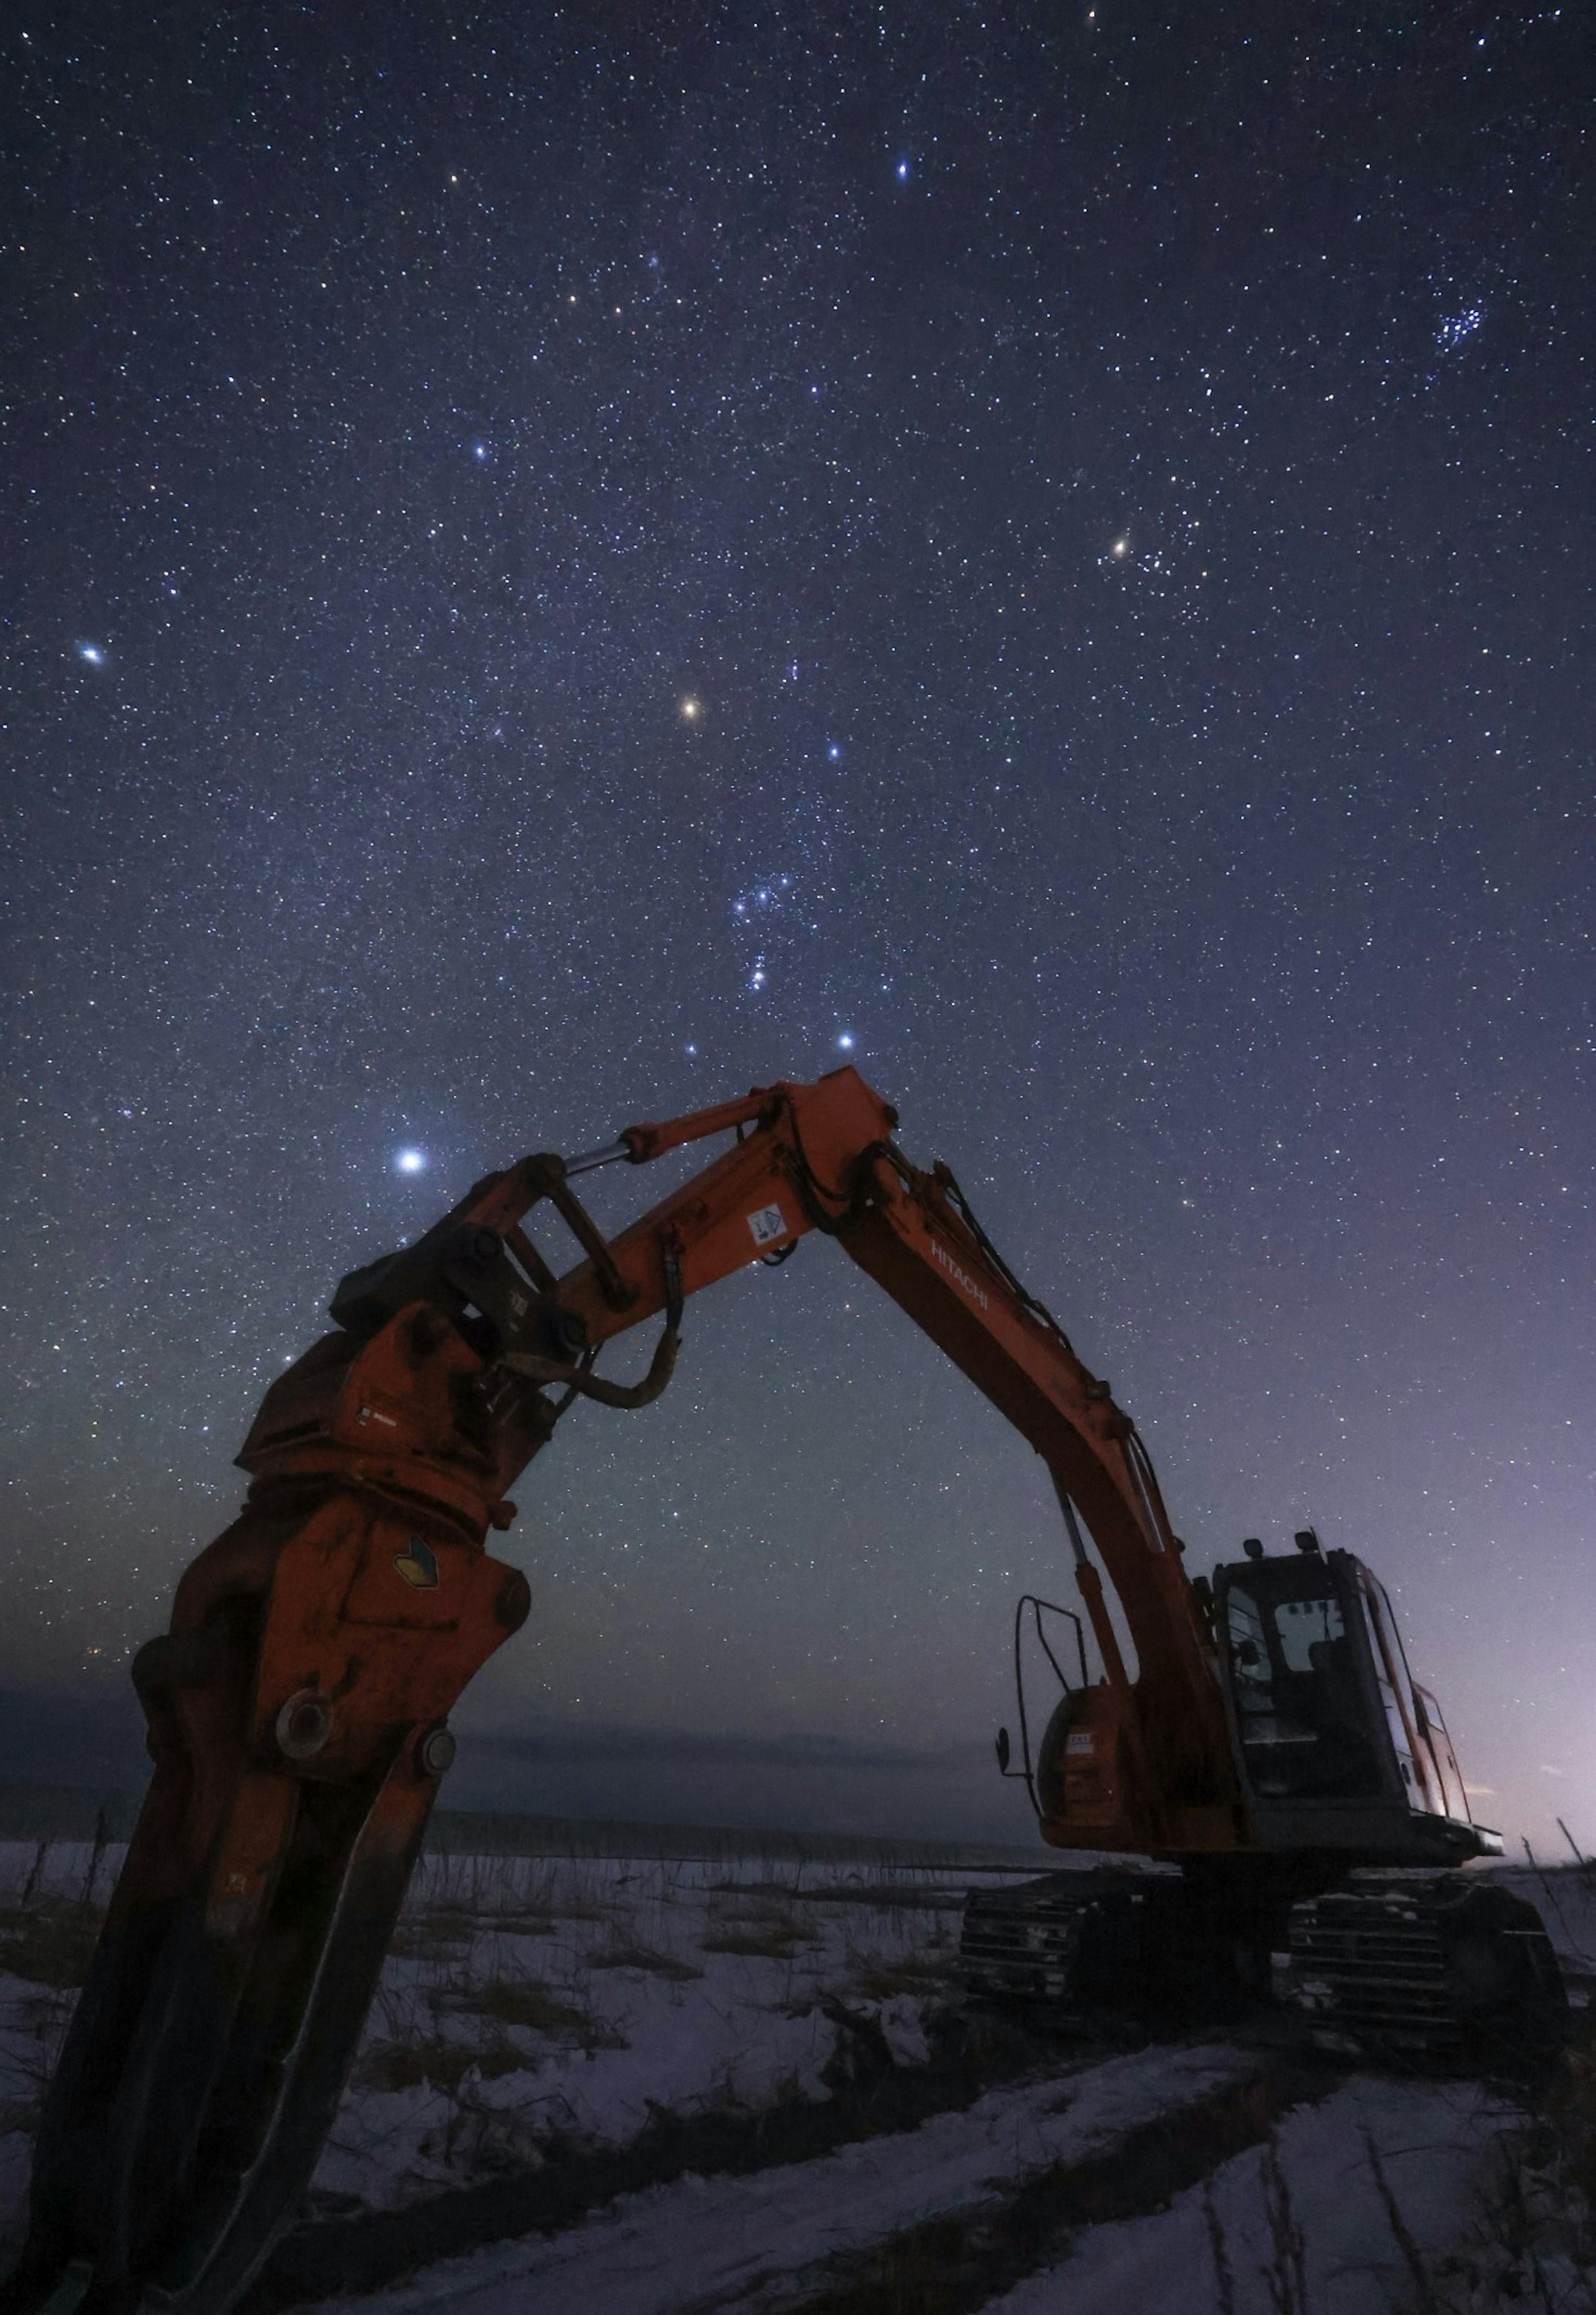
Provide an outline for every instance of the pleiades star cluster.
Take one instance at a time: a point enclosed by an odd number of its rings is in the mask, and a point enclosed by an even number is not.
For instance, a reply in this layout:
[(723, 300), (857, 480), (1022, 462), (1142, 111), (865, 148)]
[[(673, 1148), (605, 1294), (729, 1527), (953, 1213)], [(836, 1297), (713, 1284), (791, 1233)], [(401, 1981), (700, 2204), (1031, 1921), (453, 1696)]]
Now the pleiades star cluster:
[[(67, 10), (24, 0), (4, 23), (3, 209), (4, 1344), (0, 1655), (10, 1774), (116, 1774), (131, 1722), (125, 1663), (242, 1488), (230, 1462), (264, 1386), (315, 1335), (340, 1273), (419, 1230), (489, 1166), (847, 1061), (899, 1105), (909, 1154), (952, 1163), (998, 1244), (1140, 1421), (1195, 1566), (1310, 1521), (1385, 1574), (1490, 1822), (1596, 1844), (1592, 1393), (1593, 215), (1588, 32), (1571, 8), (1069, 5), (450, 5)], [(1028, 1450), (828, 1243), (691, 1308), (677, 1385), (646, 1415), (581, 1409), (518, 1490), (534, 1618), (462, 1706), (454, 1798), (634, 1814), (1019, 1835), (1025, 1805), (989, 1768), (1016, 1591), (1069, 1596), (1057, 1512)], [(598, 1176), (596, 1210), (616, 1222), (676, 1175)]]

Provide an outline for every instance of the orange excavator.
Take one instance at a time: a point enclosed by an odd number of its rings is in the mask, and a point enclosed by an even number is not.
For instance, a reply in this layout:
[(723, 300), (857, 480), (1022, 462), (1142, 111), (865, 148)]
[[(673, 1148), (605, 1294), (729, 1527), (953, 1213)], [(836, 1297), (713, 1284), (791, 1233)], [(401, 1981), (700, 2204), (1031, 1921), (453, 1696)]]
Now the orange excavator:
[[(155, 1772), (41, 2118), (27, 2246), (0, 2299), (0, 2315), (222, 2315), (248, 2286), (298, 2204), (333, 2116), (454, 1740), (447, 1718), (466, 1682), (530, 1612), (528, 1580), (484, 1548), (516, 1515), (508, 1491), (579, 1399), (635, 1409), (669, 1383), (685, 1299), (751, 1263), (780, 1264), (811, 1230), (833, 1237), (1043, 1457), (1057, 1492), (1101, 1676), (1088, 1679), (1085, 1632), (1052, 1714), (1034, 1756), (1023, 1719), (1021, 1766), (1049, 1843), (1162, 1859), (1178, 1873), (1058, 1874), (970, 1901), (964, 1966), (976, 1990), (1070, 2006), (1181, 1990), (1197, 1956), (1246, 1980), (1289, 1938), (1306, 2000), (1353, 2040), (1395, 2033), (1429, 2048), (1485, 2020), (1500, 2032), (1543, 2031), (1563, 1999), (1553, 1956), (1533, 1908), (1447, 1867), (1501, 1849), (1473, 1823), (1438, 1708), (1410, 1680), (1387, 1595), (1362, 1563), (1302, 1531), (1296, 1555), (1245, 1558), (1193, 1581), (1137, 1429), (996, 1250), (945, 1166), (921, 1172), (895, 1146), (896, 1113), (849, 1068), (811, 1084), (783, 1083), (670, 1122), (636, 1125), (585, 1157), (532, 1156), (483, 1179), (418, 1242), (345, 1277), (330, 1306), (336, 1326), (271, 1386), (238, 1459), (252, 1482), (244, 1512), (182, 1577), (169, 1631), (134, 1660)], [(584, 1173), (730, 1132), (735, 1142), (613, 1239), (602, 1235), (573, 1189)], [(596, 1370), (606, 1344), (655, 1317), (664, 1323), (643, 1379), (619, 1384)], [(534, 1208), (564, 1225), (582, 1259), (560, 1276), (527, 1230)], [(1111, 1615), (1103, 1574), (1117, 1596), (1133, 1667)]]

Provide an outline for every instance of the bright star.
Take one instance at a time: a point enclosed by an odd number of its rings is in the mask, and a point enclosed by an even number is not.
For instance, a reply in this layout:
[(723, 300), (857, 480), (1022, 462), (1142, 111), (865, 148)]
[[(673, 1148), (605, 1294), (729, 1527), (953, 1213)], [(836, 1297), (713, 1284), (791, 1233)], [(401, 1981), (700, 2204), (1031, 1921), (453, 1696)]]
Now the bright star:
[(828, 747), (828, 755), (829, 759), (834, 760), (839, 759), (841, 751), (839, 746), (832, 744)]
[(480, 462), (484, 462), (489, 455), (487, 446), (479, 442), (474, 446), (474, 457)]
[(1127, 539), (1122, 538), (1113, 543), (1113, 552), (1116, 557), (1123, 557), (1129, 551), (1129, 543)]
[(906, 159), (900, 159), (897, 164), (896, 173), (898, 179), (901, 182), (907, 181), (909, 174), (909, 162)]
[(701, 703), (695, 697), (686, 697), (680, 704), (680, 714), (684, 720), (690, 722), (697, 720), (701, 714)]
[(396, 1170), (403, 1174), (413, 1175), (425, 1169), (427, 1159), (424, 1152), (416, 1148), (406, 1148), (397, 1152), (394, 1161)]
[(85, 642), (78, 645), (78, 656), (85, 662), (94, 666), (99, 666), (104, 663), (105, 654), (102, 648), (92, 643)]
[(855, 1044), (855, 1040), (852, 1034), (844, 1032), (837, 1037), (837, 1045), (839, 1050), (851, 1051)]

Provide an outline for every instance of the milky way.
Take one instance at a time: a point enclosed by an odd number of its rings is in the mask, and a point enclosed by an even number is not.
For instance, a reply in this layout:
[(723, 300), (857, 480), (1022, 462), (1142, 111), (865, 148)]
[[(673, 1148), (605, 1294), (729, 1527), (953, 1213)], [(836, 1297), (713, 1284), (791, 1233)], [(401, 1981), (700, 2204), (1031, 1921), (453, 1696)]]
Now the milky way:
[[(338, 1274), (419, 1228), (487, 1166), (849, 1060), (900, 1109), (908, 1152), (952, 1162), (1001, 1247), (1139, 1418), (1196, 1566), (1309, 1521), (1384, 1572), (1488, 1816), (1545, 1839), (1556, 1813), (1596, 1845), (1592, 1220), (1592, 182), (1578, 12), (1418, 5), (1379, 22), (1341, 9), (429, 7), (71, 13), (23, 2), (5, 28), (4, 245), (5, 1228), (0, 1274), (9, 1362), (0, 1677), (14, 1693), (110, 1710), (180, 1568), (238, 1499), (232, 1457), (265, 1383), (315, 1335)], [(695, 1306), (674, 1390), (646, 1415), (584, 1410), (519, 1489), (535, 1618), (463, 1707), (457, 1797), (1018, 1832), (1024, 1804), (988, 1773), (1015, 1591), (1067, 1587), (1058, 1521), (1033, 1457), (830, 1246)], [(631, 1174), (594, 1191), (607, 1220), (652, 1186)]]

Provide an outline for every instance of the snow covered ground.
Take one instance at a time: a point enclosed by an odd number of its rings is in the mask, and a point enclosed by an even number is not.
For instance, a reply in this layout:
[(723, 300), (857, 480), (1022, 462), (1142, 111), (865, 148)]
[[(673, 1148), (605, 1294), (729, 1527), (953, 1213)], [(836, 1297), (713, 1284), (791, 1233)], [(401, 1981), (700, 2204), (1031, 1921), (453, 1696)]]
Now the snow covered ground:
[(1324, 2102), (1287, 2114), (1270, 2140), (1229, 2160), (1159, 2213), (1089, 2230), (1064, 2259), (988, 2302), (989, 2315), (1191, 2315), (1199, 2309), (1241, 2315), (1375, 2315), (1469, 2303), (1442, 2293), (1466, 2286), (1481, 2226), (1478, 2176), (1482, 2154), (1515, 2117), (1476, 2085), (1432, 2086), (1358, 2079)]
[[(787, 2309), (975, 2308), (1021, 2315), (1482, 2315), (1494, 2307), (1596, 2315), (1596, 2289), (1581, 2264), (1589, 2229), (1576, 2194), (1522, 2114), (1477, 2085), (1283, 2077), (1266, 2048), (1169, 2044), (1113, 2057), (1081, 2051), (904, 2127), (733, 2176), (678, 2177), (611, 2201), (556, 2232), (493, 2244), (356, 2302), (376, 2315), (604, 2309), (610, 2315), (777, 2315)], [(661, 2115), (755, 2117), (829, 2105), (860, 2053), (915, 2074), (958, 2000), (953, 1975), (962, 1878), (894, 1865), (431, 1857), (421, 1869), (313, 2195), (312, 2220), (398, 2211), (592, 2150), (634, 2146)], [(25, 2196), (30, 2130), (119, 1853), (0, 1844), (0, 2229), (13, 2233)], [(1596, 1887), (1588, 1873), (1513, 1870), (1512, 1883), (1538, 1903), (1571, 1970), (1590, 1975), (1596, 1949)], [(1151, 2143), (1166, 2121), (1175, 2155)]]
[[(896, 2063), (924, 2063), (927, 2008), (947, 2001), (963, 1883), (925, 1871), (856, 1864), (715, 1863), (429, 1855), (419, 1868), (344, 2101), (314, 2185), (319, 2212), (390, 2208), (536, 2161), (550, 2142), (590, 2147), (625, 2144), (661, 2110), (688, 2115), (719, 2108), (752, 2115), (789, 2100), (827, 2101), (830, 2074), (859, 2032), (882, 2039)], [(22, 1939), (0, 1990), (0, 2226), (22, 2192), (27, 2128), (70, 2011), (71, 1991), (34, 1982), (30, 1957), (68, 1978), (121, 1858), (111, 1848), (96, 1863), (86, 1845), (0, 1845), (0, 1903), (61, 1943), (59, 1956)]]
[(752, 1859), (741, 1868), (650, 1860), (429, 1858), (386, 1969), (353, 2081), (316, 2179), (317, 2194), (382, 2207), (532, 2158), (550, 2138), (587, 2146), (624, 2143), (660, 2109), (689, 2115), (719, 2107), (752, 2114), (793, 2098), (825, 2101), (839, 2044), (859, 2027), (880, 2031), (899, 2063), (925, 2062), (927, 2003), (946, 2000), (956, 1945), (961, 1886), (932, 1874), (828, 1865), (776, 1868)]

